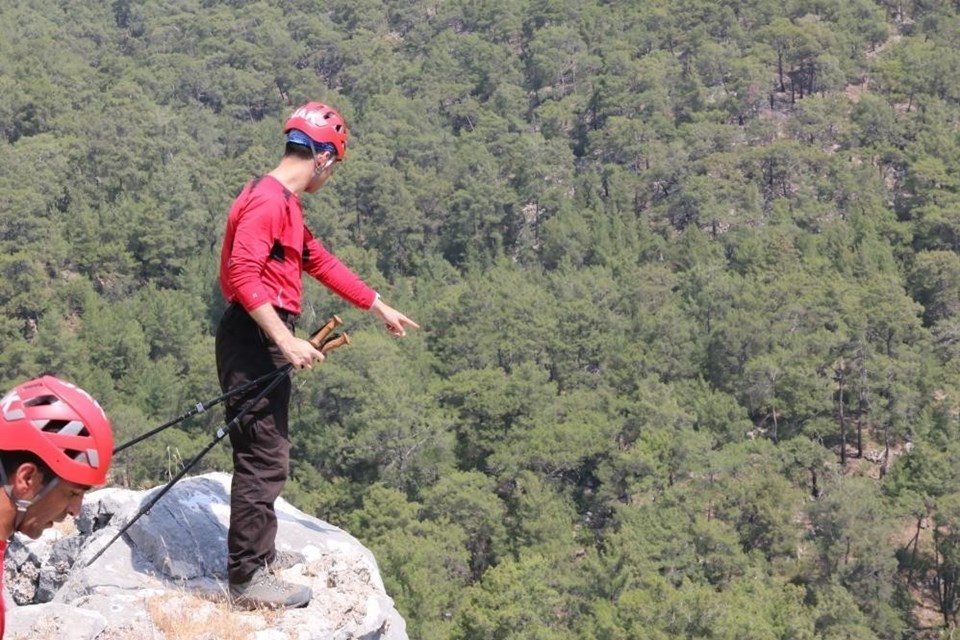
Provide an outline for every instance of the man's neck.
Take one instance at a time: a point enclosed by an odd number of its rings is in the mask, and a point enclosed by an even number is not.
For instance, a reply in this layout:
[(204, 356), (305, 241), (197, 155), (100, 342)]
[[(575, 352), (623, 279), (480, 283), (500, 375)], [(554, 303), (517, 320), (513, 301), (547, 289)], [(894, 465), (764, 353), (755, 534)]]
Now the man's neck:
[(277, 180), (288, 190), (300, 196), (309, 184), (313, 174), (313, 162), (291, 157), (284, 157), (280, 162), (273, 170), (267, 174), (271, 176)]

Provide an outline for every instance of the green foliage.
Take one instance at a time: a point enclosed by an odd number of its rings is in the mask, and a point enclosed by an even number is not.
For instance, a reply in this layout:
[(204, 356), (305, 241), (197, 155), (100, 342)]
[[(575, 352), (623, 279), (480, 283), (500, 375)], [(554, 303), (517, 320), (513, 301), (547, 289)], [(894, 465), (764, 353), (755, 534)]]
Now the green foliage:
[(375, 484), (367, 491), (361, 508), (350, 515), (348, 528), (375, 553), (388, 592), (397, 594), (399, 610), (410, 620), (407, 632), (414, 637), (444, 637), (450, 633), (450, 618), (459, 606), (460, 594), (470, 576), (469, 557), (466, 547), (469, 536), (459, 525), (446, 519), (435, 521), (418, 519), (416, 504), (408, 502), (397, 490)]
[[(280, 153), (280, 124), (292, 105), (315, 98), (337, 105), (351, 125), (350, 153), (326, 188), (303, 200), (310, 227), (345, 262), (424, 328), (395, 343), (366, 315), (307, 283), (301, 335), (338, 312), (355, 340), (315, 371), (296, 374), (290, 428), (294, 459), (286, 496), (306, 510), (349, 528), (374, 550), (389, 591), (416, 638), (739, 639), (912, 639), (938, 634), (920, 614), (935, 610), (947, 636), (957, 627), (954, 579), (960, 458), (960, 291), (960, 146), (955, 128), (960, 119), (960, 17), (955, 3), (876, 0), (714, 1), (509, 0), (269, 2), (62, 2), (0, 3), (0, 362), (6, 387), (47, 371), (81, 384), (105, 406), (122, 443), (218, 394), (212, 338), (224, 305), (217, 286), (219, 244), (228, 205), (246, 181), (270, 169)], [(112, 478), (121, 485), (148, 486), (169, 479), (219, 425), (223, 413), (212, 410), (117, 455)], [(196, 470), (231, 468), (228, 447), (216, 447)]]
[(482, 584), (472, 587), (467, 591), (465, 601), (458, 611), (450, 637), (455, 639), (512, 640), (529, 639), (542, 640), (558, 640), (575, 637), (563, 628), (572, 612), (567, 605), (565, 594), (558, 584), (557, 567), (540, 555), (534, 554), (518, 561), (505, 563), (488, 572)]
[(462, 527), (468, 538), (466, 545), (470, 555), (471, 576), (478, 580), (489, 567), (496, 565), (507, 553), (508, 536), (505, 524), (506, 506), (493, 492), (494, 482), (489, 476), (476, 472), (454, 472), (442, 478), (426, 492), (423, 499), (423, 516), (434, 522)]

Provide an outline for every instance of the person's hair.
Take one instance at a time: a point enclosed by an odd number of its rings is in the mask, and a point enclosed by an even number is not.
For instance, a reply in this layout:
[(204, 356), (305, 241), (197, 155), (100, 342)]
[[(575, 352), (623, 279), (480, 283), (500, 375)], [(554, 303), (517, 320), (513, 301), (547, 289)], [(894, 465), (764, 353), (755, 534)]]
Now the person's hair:
[[(304, 160), (313, 160), (313, 153), (310, 147), (296, 143), (286, 142), (284, 152), (284, 157), (293, 157)], [(326, 143), (317, 143), (315, 146), (317, 153), (329, 152), (332, 157), (336, 157), (336, 149), (333, 145)]]
[(0, 454), (0, 461), (7, 478), (11, 478), (18, 468), (25, 463), (32, 463), (36, 465), (40, 471), (45, 483), (51, 480), (56, 476), (50, 468), (39, 456), (32, 452), (28, 451), (2, 451)]
[(288, 142), (285, 146), (284, 153), (284, 157), (292, 157), (303, 160), (309, 160), (313, 159), (313, 154), (310, 148), (302, 145)]

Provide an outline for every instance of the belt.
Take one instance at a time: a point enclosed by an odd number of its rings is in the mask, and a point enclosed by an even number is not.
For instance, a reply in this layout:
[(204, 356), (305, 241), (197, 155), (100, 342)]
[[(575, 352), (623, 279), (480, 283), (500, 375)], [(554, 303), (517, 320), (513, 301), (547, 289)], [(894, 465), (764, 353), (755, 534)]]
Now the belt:
[[(273, 308), (283, 323), (289, 328), (293, 330), (299, 315), (286, 309), (280, 308), (274, 306)], [(243, 316), (250, 317), (249, 314), (239, 302), (230, 302), (224, 315), (229, 315), (242, 314)]]

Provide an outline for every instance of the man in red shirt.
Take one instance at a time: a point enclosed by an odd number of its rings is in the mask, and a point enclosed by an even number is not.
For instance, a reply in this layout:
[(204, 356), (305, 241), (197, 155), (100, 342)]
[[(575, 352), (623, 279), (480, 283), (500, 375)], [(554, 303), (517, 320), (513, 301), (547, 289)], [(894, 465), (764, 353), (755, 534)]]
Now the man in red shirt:
[[(112, 428), (100, 405), (84, 391), (52, 376), (44, 376), (19, 385), (0, 400), (0, 480), (3, 490), (0, 494), (0, 559), (5, 553), (8, 540), (16, 531), (35, 539), (45, 530), (68, 515), (77, 516), (80, 511), (82, 498), (88, 489), (105, 483), (113, 452)], [(4, 602), (0, 596), (0, 639), (4, 630)], [(4, 574), (0, 570), (0, 589)]]
[[(320, 189), (345, 157), (348, 133), (345, 121), (332, 107), (312, 101), (297, 109), (285, 123), (286, 147), (281, 161), (273, 170), (247, 184), (230, 208), (222, 247), (219, 280), (222, 293), (229, 304), (219, 324), (216, 337), (216, 358), (221, 388), (226, 391), (290, 362), (295, 368), (309, 368), (324, 356), (306, 340), (294, 336), (294, 323), (301, 310), (303, 271), (351, 304), (376, 314), (390, 333), (402, 337), (407, 327), (419, 328), (415, 322), (383, 302), (378, 294), (317, 241), (305, 224), (299, 196)], [(273, 504), (283, 488), (289, 469), (288, 408), (292, 383), (287, 377), (230, 432), (234, 469), (231, 491), (231, 512), (228, 536), (228, 577), (232, 599), (238, 606), (277, 608), (306, 606), (313, 595), (308, 587), (281, 581), (274, 574), (303, 560), (301, 553), (278, 552), (274, 545), (278, 523)], [(257, 389), (226, 402), (226, 418), (231, 421)]]

